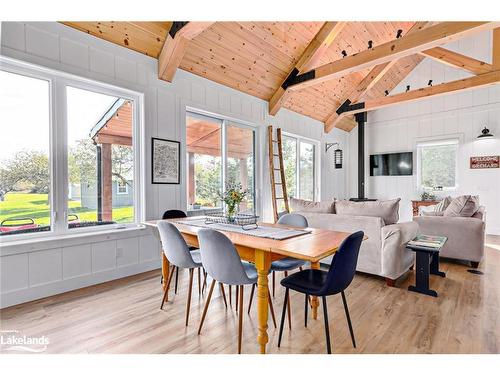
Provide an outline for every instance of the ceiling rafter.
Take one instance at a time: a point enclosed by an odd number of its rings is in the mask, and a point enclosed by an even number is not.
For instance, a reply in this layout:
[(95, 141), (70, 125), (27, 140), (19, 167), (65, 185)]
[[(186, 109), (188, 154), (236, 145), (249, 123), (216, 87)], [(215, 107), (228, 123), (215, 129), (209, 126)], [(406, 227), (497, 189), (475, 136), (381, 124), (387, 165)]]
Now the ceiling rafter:
[(372, 99), (351, 105), (346, 105), (341, 109), (343, 110), (338, 116), (344, 116), (378, 109), (397, 104), (411, 102), (420, 100), (435, 96), (443, 95), (493, 85), (500, 83), (500, 70), (491, 72), (433, 86), (429, 86), (422, 88), (384, 97)]
[[(346, 96), (342, 102), (343, 104), (347, 99), (351, 102), (356, 102), (389, 72), (396, 62), (396, 59), (375, 66), (371, 70), (361, 82)], [(357, 125), (353, 118), (350, 122), (346, 122), (346, 116), (341, 116), (337, 113), (338, 109), (329, 116), (325, 122), (325, 132), (330, 132), (335, 127), (342, 128), (340, 129), (350, 131)], [(416, 22), (408, 31), (406, 35), (411, 34), (423, 29), (428, 22)], [(418, 64), (415, 64), (411, 72)], [(404, 75), (400, 80), (404, 79)]]
[(172, 81), (176, 71), (179, 66), (188, 46), (189, 41), (201, 33), (215, 22), (173, 22), (169, 32), (166, 37), (162, 49), (158, 58), (158, 75), (160, 79), (170, 82)]
[(421, 51), (420, 54), (424, 56), (429, 57), (449, 66), (461, 69), (476, 75), (490, 72), (494, 70), (492, 65), (487, 63), (459, 53), (440, 47), (435, 47), (428, 50)]
[(276, 89), (269, 102), (269, 113), (274, 116), (279, 110), (283, 104), (286, 98), (287, 85), (291, 77), (295, 77), (300, 73), (310, 69), (318, 62), (345, 26), (345, 22), (325, 22), (324, 24), (306, 48), (292, 70), (288, 75), (284, 82)]
[(492, 53), (492, 64), (496, 70), (500, 69), (500, 27), (493, 30), (493, 34)]
[(493, 29), (500, 26), (500, 22), (442, 22), (438, 24), (375, 47), (339, 60), (334, 61), (316, 68), (310, 71), (300, 74), (289, 83), (289, 90), (299, 90), (303, 88), (308, 87), (367, 68), (407, 56), (454, 41), (479, 32)]

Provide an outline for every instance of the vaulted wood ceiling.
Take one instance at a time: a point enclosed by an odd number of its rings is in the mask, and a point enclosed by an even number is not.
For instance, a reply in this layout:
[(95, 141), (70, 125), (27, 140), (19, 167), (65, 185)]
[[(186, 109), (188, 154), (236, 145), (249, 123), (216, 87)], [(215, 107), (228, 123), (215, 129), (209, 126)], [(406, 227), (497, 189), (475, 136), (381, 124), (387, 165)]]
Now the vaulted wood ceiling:
[[(172, 64), (174, 71), (164, 71), (164, 79), (171, 80), (177, 66), (182, 69), (265, 100), (270, 101), (296, 66), (309, 58), (309, 53), (316, 52), (315, 59), (308, 59), (307, 71), (344, 59), (343, 50), (348, 57), (368, 50), (369, 42), (375, 48), (396, 39), (398, 33), (403, 36), (435, 25), (422, 22), (344, 22), (333, 23), (317, 22), (212, 22), (197, 26), (191, 22), (192, 30), (182, 28), (185, 35), (181, 37), (169, 30), (178, 23), (166, 22), (63, 22), (64, 24), (155, 58), (160, 58), (160, 69), (167, 69), (171, 60), (179, 60)], [(373, 66), (361, 69), (297, 90), (287, 90), (276, 109), (283, 107), (326, 123), (328, 130), (333, 126), (350, 131), (355, 124), (349, 116), (336, 116), (336, 109), (352, 95), (354, 90), (361, 85), (364, 89), (361, 96), (364, 100), (384, 97), (386, 90), (390, 91), (410, 73), (425, 57), (418, 50), (416, 54), (406, 54), (385, 66), (379, 66), (382, 73), (373, 80), (369, 75), (381, 73), (372, 70)], [(441, 58), (440, 51), (434, 50), (435, 58)], [(368, 80), (370, 84), (367, 89), (363, 86)], [(316, 48), (312, 42), (316, 38)]]

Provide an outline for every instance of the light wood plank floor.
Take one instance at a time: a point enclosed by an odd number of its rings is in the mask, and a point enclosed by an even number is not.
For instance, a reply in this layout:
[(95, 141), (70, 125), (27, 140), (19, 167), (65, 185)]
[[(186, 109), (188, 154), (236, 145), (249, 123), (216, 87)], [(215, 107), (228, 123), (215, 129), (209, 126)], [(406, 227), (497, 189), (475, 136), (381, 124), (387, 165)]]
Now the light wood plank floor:
[[(195, 283), (189, 327), (184, 327), (184, 320), (188, 273), (182, 272), (179, 278), (179, 291), (165, 306), (163, 312), (159, 309), (162, 293), (158, 270), (147, 273), (79, 290), (1, 310), (0, 322), (2, 330), (16, 329), (29, 336), (46, 336), (51, 340), (46, 353), (237, 353), (237, 316), (233, 308), (225, 309), (219, 290), (215, 291), (202, 334), (198, 336), (196, 331), (206, 295), (199, 299)], [(439, 298), (434, 298), (409, 292), (406, 287), (414, 282), (414, 274), (410, 273), (393, 288), (387, 287), (382, 279), (373, 276), (358, 274), (346, 292), (358, 348), (353, 350), (340, 296), (329, 297), (329, 311), (333, 353), (500, 353), (500, 236), (488, 236), (485, 258), (479, 268), (485, 275), (470, 274), (468, 265), (445, 261), (441, 262), (441, 269), (447, 273), (447, 278), (431, 277), (431, 287), (439, 292)], [(308, 328), (304, 327), (304, 304), (303, 295), (292, 293), (292, 332), (285, 326), (282, 348), (277, 348), (278, 331), (270, 320), (268, 353), (326, 353), (321, 307), (316, 322), (310, 318)], [(255, 353), (259, 350), (256, 342), (257, 328), (256, 305), (249, 314), (244, 316), (243, 353)], [(277, 294), (274, 301), (279, 325), (284, 290), (277, 286)], [(245, 290), (245, 308), (247, 307), (250, 287)]]

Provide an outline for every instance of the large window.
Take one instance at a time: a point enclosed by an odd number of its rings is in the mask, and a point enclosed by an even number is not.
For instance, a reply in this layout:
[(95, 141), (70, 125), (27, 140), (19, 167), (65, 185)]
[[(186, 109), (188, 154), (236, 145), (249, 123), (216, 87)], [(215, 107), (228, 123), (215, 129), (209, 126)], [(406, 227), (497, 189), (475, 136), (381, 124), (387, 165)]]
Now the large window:
[(30, 230), (49, 231), (51, 227), (51, 205), (50, 128), (50, 81), (0, 70), (0, 122), (1, 126), (0, 141), (0, 235), (15, 234), (19, 229)]
[(458, 143), (458, 139), (441, 140), (424, 142), (417, 143), (418, 173), (418, 180), (419, 188), (424, 189), (452, 189), (456, 188), (457, 157)]
[(255, 212), (255, 182), (254, 140), (255, 136), (253, 128), (234, 122), (209, 116), (188, 112), (186, 117), (187, 187), (188, 210), (199, 210), (222, 209), (222, 203), (219, 197), (224, 190), (227, 184), (240, 184), (243, 189), (247, 191), (247, 196), (239, 208), (239, 212)]
[(314, 200), (318, 198), (317, 185), (317, 169), (316, 153), (317, 145), (311, 141), (299, 138), (294, 136), (287, 135), (282, 138), (283, 144), (283, 154), (287, 192), (289, 197), (294, 197), (309, 200)]
[(0, 73), (0, 121), (2, 128), (0, 139), (0, 235), (10, 239), (47, 232), (59, 234), (92, 229), (97, 226), (113, 228), (138, 221), (138, 190), (134, 184), (139, 154), (137, 138), (137, 113), (140, 96), (131, 92), (52, 71), (2, 61)]

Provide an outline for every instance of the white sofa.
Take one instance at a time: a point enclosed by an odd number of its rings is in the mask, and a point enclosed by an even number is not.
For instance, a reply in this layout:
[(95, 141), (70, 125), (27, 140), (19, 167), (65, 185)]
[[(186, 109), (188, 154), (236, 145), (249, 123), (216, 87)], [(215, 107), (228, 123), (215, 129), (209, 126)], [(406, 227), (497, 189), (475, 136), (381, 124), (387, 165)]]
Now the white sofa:
[[(391, 201), (361, 202), (340, 201), (336, 202), (310, 202), (291, 198), (291, 204), (292, 212), (298, 213), (306, 217), (310, 227), (322, 228), (347, 232), (363, 231), (368, 238), (361, 245), (357, 267), (358, 271), (381, 276), (386, 279), (387, 285), (394, 286), (395, 280), (407, 272), (414, 262), (414, 253), (406, 248), (406, 243), (416, 236), (418, 229), (417, 223), (413, 222), (398, 223), (399, 199)], [(326, 258), (321, 262), (329, 264), (332, 258)]]

